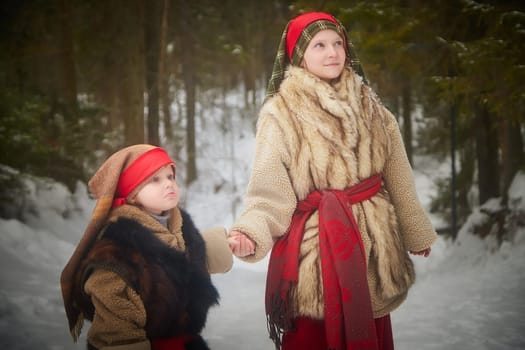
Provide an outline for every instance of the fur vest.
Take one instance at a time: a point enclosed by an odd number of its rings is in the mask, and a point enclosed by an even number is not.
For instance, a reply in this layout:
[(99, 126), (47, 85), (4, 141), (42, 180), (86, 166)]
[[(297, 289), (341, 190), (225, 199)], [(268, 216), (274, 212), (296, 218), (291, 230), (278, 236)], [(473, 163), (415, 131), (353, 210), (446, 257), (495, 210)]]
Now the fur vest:
[[(408, 162), (396, 120), (359, 76), (349, 69), (344, 70), (339, 80), (332, 84), (323, 81), (299, 67), (290, 67), (278, 93), (266, 102), (260, 113), (257, 130), (255, 159), (245, 201), (245, 209), (232, 228), (247, 234), (256, 242), (256, 255), (245, 260), (256, 262), (268, 253), (275, 239), (285, 234), (297, 203), (314, 190), (336, 189), (343, 190), (375, 174), (383, 174), (383, 188), (373, 197), (351, 207), (358, 224), (367, 255), (368, 280), (375, 317), (381, 317), (396, 308), (404, 299), (415, 278), (413, 264), (406, 250), (424, 250), (435, 240), (435, 233), (417, 198), (410, 166)], [(318, 216), (316, 212), (306, 223), (300, 254), (299, 279), (292, 302), (297, 315), (318, 318), (324, 317), (320, 259), (318, 241)]]
[[(190, 335), (198, 336), (205, 324), (209, 307), (218, 303), (218, 292), (212, 284), (207, 268), (205, 246), (204, 242), (188, 214), (182, 211), (182, 236), (184, 243), (184, 250), (176, 249), (160, 239), (155, 234), (158, 227), (151, 224), (150, 217), (144, 213), (143, 220), (135, 220), (142, 215), (140, 210), (126, 206), (132, 214), (117, 217), (110, 221), (103, 232), (102, 238), (97, 241), (84, 262), (77, 276), (79, 280), (78, 286), (83, 286), (95, 269), (106, 269), (116, 273), (141, 297), (146, 313), (145, 335), (150, 339)], [(92, 322), (95, 311), (90, 297), (80, 289), (77, 294), (84, 316)]]

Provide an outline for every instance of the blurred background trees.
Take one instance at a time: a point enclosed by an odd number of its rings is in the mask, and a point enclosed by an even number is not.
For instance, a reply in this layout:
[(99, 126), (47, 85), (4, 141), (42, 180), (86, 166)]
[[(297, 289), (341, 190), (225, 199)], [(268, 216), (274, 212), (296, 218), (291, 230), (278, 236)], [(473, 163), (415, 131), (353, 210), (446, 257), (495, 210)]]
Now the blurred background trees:
[[(459, 221), (471, 211), (470, 194), (475, 187), (479, 204), (492, 197), (502, 197), (503, 204), (512, 177), (524, 166), (523, 125), (525, 120), (525, 5), (522, 1), (414, 0), (329, 1), (183, 0), (121, 0), (99, 1), (69, 0), (4, 0), (0, 6), (0, 163), (31, 174), (52, 177), (72, 187), (79, 180), (85, 180), (108, 154), (123, 146), (136, 143), (169, 144), (186, 151), (178, 155), (185, 163), (185, 182), (189, 184), (199, 177), (196, 164), (196, 104), (205, 104), (209, 90), (224, 94), (239, 88), (243, 91), (241, 104), (255, 122), (281, 33), (287, 21), (305, 10), (321, 10), (335, 14), (348, 29), (369, 80), (388, 107), (398, 116), (410, 161), (418, 151), (444, 161), (454, 159), (456, 177), (443, 179), (432, 209), (451, 216), (451, 188), (457, 203)], [(8, 179), (0, 181), (5, 192), (10, 188)]]

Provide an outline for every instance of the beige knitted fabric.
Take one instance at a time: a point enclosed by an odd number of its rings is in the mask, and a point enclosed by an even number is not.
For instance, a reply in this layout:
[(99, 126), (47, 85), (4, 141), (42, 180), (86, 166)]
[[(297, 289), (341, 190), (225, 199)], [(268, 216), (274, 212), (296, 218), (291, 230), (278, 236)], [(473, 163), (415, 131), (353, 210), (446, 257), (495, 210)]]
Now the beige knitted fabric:
[(201, 234), (205, 242), (208, 272), (212, 274), (226, 273), (233, 267), (233, 255), (227, 239), (227, 230), (223, 227), (211, 227), (202, 231)]
[[(414, 270), (407, 251), (420, 251), (430, 246), (436, 238), (436, 234), (417, 197), (411, 168), (407, 159), (397, 123), (391, 113), (383, 107), (370, 88), (352, 70), (345, 70), (339, 82), (332, 86), (298, 67), (290, 67), (278, 93), (263, 106), (259, 118), (252, 172), (245, 199), (245, 208), (231, 229), (246, 233), (256, 244), (255, 255), (247, 257), (246, 261), (259, 261), (269, 252), (275, 239), (284, 234), (289, 225), (298, 200), (302, 200), (313, 190), (347, 188), (376, 173), (383, 174), (384, 186), (376, 196), (352, 207), (360, 229), (367, 256), (368, 278), (375, 318), (393, 311), (404, 299), (408, 289), (414, 281)], [(318, 216), (316, 212), (307, 222), (300, 253), (299, 282), (294, 294), (294, 307), (296, 314), (323, 319), (323, 297), (318, 239)]]

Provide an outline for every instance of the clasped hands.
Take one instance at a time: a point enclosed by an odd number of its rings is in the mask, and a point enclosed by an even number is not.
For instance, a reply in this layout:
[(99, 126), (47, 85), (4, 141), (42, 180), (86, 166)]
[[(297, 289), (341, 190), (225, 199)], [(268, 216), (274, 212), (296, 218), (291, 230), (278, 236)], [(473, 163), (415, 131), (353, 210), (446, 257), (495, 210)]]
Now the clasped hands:
[(430, 255), (431, 249), (430, 247), (425, 249), (424, 250), (415, 252), (416, 251), (410, 251), (411, 254), (416, 255), (423, 255), (424, 257), (428, 257)]
[(229, 233), (228, 237), (228, 241), (230, 248), (235, 256), (240, 257), (245, 257), (251, 255), (255, 253), (255, 246), (254, 242), (243, 233), (238, 231), (233, 230)]

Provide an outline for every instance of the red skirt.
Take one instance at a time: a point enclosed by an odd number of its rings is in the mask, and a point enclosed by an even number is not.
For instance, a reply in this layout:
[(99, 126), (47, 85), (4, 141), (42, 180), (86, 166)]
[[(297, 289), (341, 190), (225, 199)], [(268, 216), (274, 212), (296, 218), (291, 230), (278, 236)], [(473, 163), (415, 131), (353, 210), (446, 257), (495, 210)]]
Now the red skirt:
[[(324, 320), (315, 320), (305, 317), (294, 319), (295, 331), (286, 332), (283, 336), (282, 343), (282, 350), (302, 350), (306, 349), (313, 350), (326, 350), (327, 346), (324, 325)], [(388, 315), (375, 319), (375, 323), (378, 343), (378, 350), (394, 350), (394, 347), (392, 331), (390, 315)]]
[(182, 336), (180, 337), (151, 339), (150, 341), (152, 350), (185, 350), (185, 344), (194, 338), (190, 336)]

